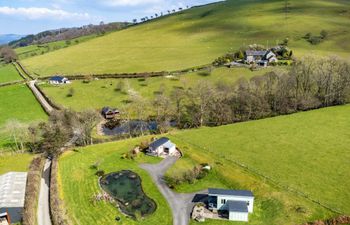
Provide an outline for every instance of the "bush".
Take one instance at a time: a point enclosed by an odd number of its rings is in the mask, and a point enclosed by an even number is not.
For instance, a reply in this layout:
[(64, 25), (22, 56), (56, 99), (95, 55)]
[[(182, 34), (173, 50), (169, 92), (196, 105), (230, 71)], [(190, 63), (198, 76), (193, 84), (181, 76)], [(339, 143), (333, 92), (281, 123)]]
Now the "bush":
[(104, 170), (99, 170), (94, 174), (99, 177), (103, 177), (105, 174)]
[(308, 39), (308, 40), (312, 45), (316, 45), (320, 43), (321, 43), (322, 40), (321, 37), (315, 36), (313, 36)]
[(73, 97), (73, 96), (75, 92), (73, 88), (70, 88), (68, 92), (67, 97)]
[(323, 29), (320, 33), (322, 39), (326, 39), (328, 36), (328, 32), (324, 30)]

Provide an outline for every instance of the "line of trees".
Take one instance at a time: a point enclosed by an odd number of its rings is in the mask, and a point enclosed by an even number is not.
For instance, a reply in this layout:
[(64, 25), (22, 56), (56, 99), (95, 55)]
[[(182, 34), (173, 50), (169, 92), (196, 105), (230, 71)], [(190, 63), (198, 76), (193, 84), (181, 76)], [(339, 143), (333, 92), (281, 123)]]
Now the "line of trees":
[(74, 141), (76, 145), (83, 146), (90, 144), (92, 144), (92, 131), (100, 120), (100, 115), (96, 112), (92, 110), (81, 112), (76, 112), (69, 110), (55, 111), (49, 118), (48, 122), (42, 122), (38, 124), (28, 125), (14, 120), (8, 121), (5, 127), (5, 135), (7, 133), (12, 143), (13, 143), (11, 147), (16, 151), (23, 151), (28, 150), (35, 153), (45, 153), (48, 155), (56, 155), (60, 154), (61, 148), (65, 146), (70, 141), (75, 137)]
[[(155, 19), (156, 18), (161, 17), (165, 15), (165, 13), (161, 12), (159, 13), (155, 13), (155, 14), (151, 16), (147, 16), (140, 19), (140, 22), (145, 22), (149, 20)], [(177, 11), (179, 12), (185, 9), (181, 7), (177, 8), (179, 9), (166, 10), (168, 16), (169, 15), (172, 13), (175, 13)], [(138, 21), (137, 19), (133, 19), (133, 23), (135, 24), (139, 22)], [(189, 9), (189, 7), (187, 4), (186, 9)]]
[(201, 81), (193, 87), (175, 87), (169, 96), (162, 87), (156, 92), (156, 96), (150, 101), (134, 92), (129, 97), (128, 103), (122, 110), (122, 117), (128, 121), (133, 116), (142, 120), (148, 118), (156, 121), (160, 132), (166, 132), (169, 128), (170, 121), (175, 121), (179, 128), (223, 125), (232, 123), (258, 119), (324, 107), (350, 103), (350, 65), (335, 57), (319, 59), (307, 57), (292, 66), (289, 71), (280, 71), (270, 72), (262, 76), (254, 77), (250, 80), (242, 79), (232, 85), (221, 82), (214, 84), (207, 81)]

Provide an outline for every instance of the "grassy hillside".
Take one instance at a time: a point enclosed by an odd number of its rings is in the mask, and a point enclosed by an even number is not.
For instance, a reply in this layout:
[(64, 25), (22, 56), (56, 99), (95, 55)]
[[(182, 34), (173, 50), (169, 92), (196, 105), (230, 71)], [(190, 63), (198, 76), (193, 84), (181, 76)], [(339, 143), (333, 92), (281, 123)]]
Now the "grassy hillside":
[(81, 43), (94, 38), (98, 36), (96, 35), (88, 35), (90, 36), (85, 36), (73, 39), (68, 42), (64, 41), (57, 41), (44, 44), (40, 44), (30, 45), (29, 46), (16, 48), (15, 51), (17, 54), (20, 60), (31, 57), (46, 54), (46, 53), (54, 51)]
[[(349, 174), (350, 166), (349, 162), (350, 158), (350, 131), (349, 127), (350, 119), (348, 115), (350, 111), (350, 105), (335, 107), (261, 120), (214, 128), (206, 128), (181, 132), (172, 136), (174, 140), (200, 150), (195, 153), (200, 156), (211, 155), (217, 159), (226, 159), (232, 164), (238, 162), (271, 178), (281, 184), (300, 191), (306, 194), (310, 197), (346, 214), (350, 214), (350, 194), (349, 189), (350, 183)], [(192, 150), (188, 150), (188, 154), (193, 154)]]
[(6, 65), (0, 64), (0, 83), (5, 83), (13, 81), (22, 80), (22, 78), (18, 73), (12, 64), (10, 65)]
[[(122, 81), (133, 90), (137, 91), (140, 95), (149, 100), (151, 100), (155, 97), (155, 93), (160, 90), (165, 90), (166, 94), (170, 94), (174, 87), (188, 87), (196, 85), (197, 82), (202, 81), (209, 81), (214, 83), (218, 82), (233, 83), (240, 78), (244, 78), (248, 79), (252, 77), (264, 74), (272, 70), (270, 69), (262, 70), (253, 72), (245, 68), (234, 69), (220, 68), (212, 71), (210, 75), (195, 72), (193, 73), (172, 77), (158, 77), (143, 79), (117, 79), (95, 80), (87, 84), (82, 81), (73, 81), (73, 83), (69, 85), (59, 86), (53, 86), (48, 84), (44, 84), (41, 86), (46, 94), (56, 103), (65, 107), (80, 111), (86, 109), (100, 109), (105, 106), (121, 107), (129, 97), (128, 93), (117, 92), (115, 89), (118, 83)], [(67, 95), (72, 88), (74, 91), (73, 97), (68, 97)]]
[[(285, 1), (267, 0), (230, 0), (226, 2), (192, 9), (170, 16), (165, 17), (120, 31), (68, 48), (50, 53), (44, 56), (39, 56), (22, 61), (30, 71), (43, 75), (50, 75), (55, 73), (78, 74), (157, 71), (181, 69), (212, 62), (215, 58), (229, 51), (235, 50), (242, 46), (255, 43), (273, 45), (288, 37), (290, 41), (289, 45), (297, 56), (312, 52), (322, 55), (336, 54), (349, 59), (350, 46), (348, 42), (350, 33), (350, 3), (346, 0), (312, 0), (308, 1), (298, 0), (289, 1), (288, 14), (285, 9)], [(302, 38), (306, 33), (310, 32), (318, 36), (321, 30), (326, 30), (329, 34), (327, 40), (318, 45), (312, 45)]]

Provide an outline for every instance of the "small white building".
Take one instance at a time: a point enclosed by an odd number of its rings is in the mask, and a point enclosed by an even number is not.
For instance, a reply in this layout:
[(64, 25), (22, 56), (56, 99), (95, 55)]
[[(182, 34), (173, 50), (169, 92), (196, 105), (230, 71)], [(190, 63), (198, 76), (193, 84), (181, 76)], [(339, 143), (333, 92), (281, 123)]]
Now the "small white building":
[(165, 137), (163, 137), (161, 138), (156, 140), (150, 144), (148, 149), (147, 152), (149, 154), (155, 156), (165, 156), (163, 155), (169, 156), (173, 156), (177, 153), (176, 146), (175, 144), (170, 141), (171, 140)]
[(228, 219), (232, 221), (241, 221), (248, 222), (249, 213), (253, 213), (254, 201), (254, 196), (251, 191), (241, 190), (236, 190), (214, 189), (208, 189), (208, 206), (209, 210), (221, 212), (225, 211), (228, 212)]
[(49, 81), (50, 84), (58, 85), (63, 84), (67, 84), (72, 83), (68, 80), (69, 79), (64, 77), (58, 76), (54, 76), (50, 78)]

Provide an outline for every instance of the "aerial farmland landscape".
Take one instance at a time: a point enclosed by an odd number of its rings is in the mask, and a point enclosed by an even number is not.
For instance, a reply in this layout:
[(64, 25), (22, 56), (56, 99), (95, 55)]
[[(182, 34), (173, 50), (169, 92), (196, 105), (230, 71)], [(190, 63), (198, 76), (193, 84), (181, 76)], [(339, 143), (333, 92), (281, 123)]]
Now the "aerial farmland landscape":
[(203, 0), (129, 0), (73, 1), (52, 0), (12, 1), (0, 0), (0, 225), (108, 225), (112, 224), (135, 225), (245, 225), (350, 225), (350, 2), (346, 0), (227, 0), (223, 1)]

